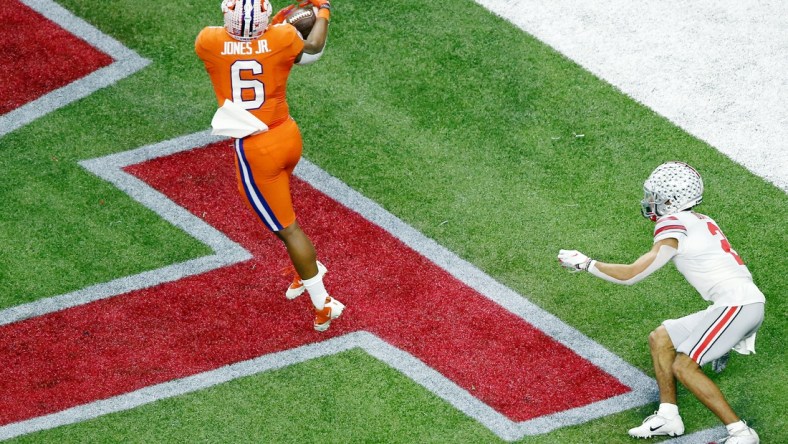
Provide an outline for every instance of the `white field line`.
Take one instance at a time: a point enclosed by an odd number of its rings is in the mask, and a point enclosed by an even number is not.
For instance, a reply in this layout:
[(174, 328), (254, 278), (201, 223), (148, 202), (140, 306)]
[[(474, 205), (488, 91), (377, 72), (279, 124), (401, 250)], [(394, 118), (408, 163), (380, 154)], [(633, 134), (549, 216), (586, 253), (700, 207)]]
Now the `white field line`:
[(176, 204), (161, 193), (123, 170), (125, 166), (140, 163), (152, 158), (164, 156), (180, 151), (187, 147), (203, 146), (222, 139), (213, 137), (206, 133), (198, 133), (106, 157), (80, 162), (82, 166), (97, 176), (113, 184), (146, 207), (151, 208), (164, 219), (210, 247), (214, 254), (94, 285), (72, 292), (0, 310), (0, 326), (102, 299), (150, 287), (237, 263), (252, 258), (251, 254), (242, 247), (228, 238), (222, 233)]
[[(628, 393), (581, 407), (521, 422), (513, 422), (415, 358), (367, 333), (346, 335), (349, 346), (336, 348), (331, 342), (310, 345), (281, 354), (267, 355), (238, 365), (259, 370), (238, 373), (237, 367), (230, 366), (101, 401), (91, 403), (42, 417), (0, 427), (0, 437), (11, 437), (72, 423), (200, 389), (239, 377), (272, 369), (268, 362), (301, 362), (319, 356), (336, 353), (351, 347), (360, 347), (412, 379), (477, 421), (505, 440), (517, 440), (527, 435), (542, 434), (558, 428), (582, 423), (653, 402), (655, 398), (655, 381), (586, 336), (561, 321), (414, 229), (398, 218), (303, 158), (295, 174), (314, 187), (381, 227), (467, 285), (539, 329), (616, 378), (633, 390)], [(85, 168), (117, 186), (140, 203), (215, 250), (213, 255), (93, 286), (79, 291), (42, 300), (0, 312), (0, 325), (100, 299), (178, 279), (248, 259), (250, 253), (145, 183), (122, 171), (124, 167), (150, 159), (201, 147), (218, 140), (206, 131), (129, 151), (81, 162)]]
[[(788, 3), (784, 0), (761, 0), (753, 3), (736, 0), (646, 0), (634, 2), (626, 0), (474, 0), (479, 4), (509, 21), (638, 101), (784, 191), (788, 192), (788, 38)], [(647, 170), (657, 165), (643, 165)]]
[(110, 64), (18, 108), (0, 116), (0, 137), (5, 135), (53, 111), (92, 94), (99, 89), (106, 87), (140, 70), (149, 64), (150, 60), (143, 58), (111, 37), (103, 33), (51, 0), (19, 0), (23, 3), (65, 29), (111, 57), (114, 61)]
[(183, 378), (151, 386), (121, 395), (72, 408), (63, 411), (0, 427), (0, 439), (8, 439), (22, 435), (88, 420), (112, 413), (128, 410), (164, 399), (178, 396), (209, 388), (235, 379), (283, 368), (313, 359), (331, 355), (358, 348), (392, 367), (455, 407), (478, 421), (505, 440), (511, 441), (519, 439), (526, 435), (546, 432), (559, 427), (562, 419), (544, 420), (535, 426), (524, 423), (514, 423), (474, 397), (470, 393), (408, 353), (387, 343), (369, 332), (355, 332), (321, 342), (263, 356)]

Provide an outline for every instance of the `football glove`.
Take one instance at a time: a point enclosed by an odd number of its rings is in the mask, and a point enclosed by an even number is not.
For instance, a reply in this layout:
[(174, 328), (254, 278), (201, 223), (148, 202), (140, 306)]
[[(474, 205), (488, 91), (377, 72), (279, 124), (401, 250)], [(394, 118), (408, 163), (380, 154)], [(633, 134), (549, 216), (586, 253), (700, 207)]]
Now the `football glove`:
[(558, 256), (558, 260), (561, 266), (573, 272), (588, 271), (589, 266), (592, 261), (592, 259), (577, 250), (560, 250)]
[(273, 25), (284, 23), (289, 14), (296, 8), (296, 4), (292, 4), (285, 7), (275, 14), (271, 19), (270, 24)]

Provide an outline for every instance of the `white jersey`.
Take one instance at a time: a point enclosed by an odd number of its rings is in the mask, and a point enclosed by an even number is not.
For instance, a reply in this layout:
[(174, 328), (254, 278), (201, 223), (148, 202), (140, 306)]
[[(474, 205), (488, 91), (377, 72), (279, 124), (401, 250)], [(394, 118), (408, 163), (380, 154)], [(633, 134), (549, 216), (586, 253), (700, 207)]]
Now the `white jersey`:
[(765, 303), (765, 297), (753, 282), (751, 274), (720, 229), (714, 220), (702, 214), (689, 211), (683, 211), (657, 219), (654, 231), (654, 243), (670, 237), (679, 241), (679, 248), (673, 259), (677, 269), (700, 294), (703, 299), (712, 302), (714, 306), (725, 306), (744, 305), (758, 302)]

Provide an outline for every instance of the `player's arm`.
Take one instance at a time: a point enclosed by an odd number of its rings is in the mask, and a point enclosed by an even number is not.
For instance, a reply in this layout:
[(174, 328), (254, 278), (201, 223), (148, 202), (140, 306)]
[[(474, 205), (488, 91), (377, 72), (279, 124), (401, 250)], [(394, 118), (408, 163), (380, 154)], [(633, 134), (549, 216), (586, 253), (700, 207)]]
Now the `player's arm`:
[(301, 5), (312, 3), (314, 7), (318, 8), (316, 20), (308, 36), (304, 41), (304, 46), (301, 52), (295, 59), (295, 63), (299, 65), (308, 65), (313, 63), (320, 59), (326, 44), (331, 6), (329, 0), (306, 0)]
[(324, 49), (327, 37), (328, 30), (330, 9), (330, 4), (327, 2), (324, 4), (329, 6), (318, 10), (318, 15), (312, 29), (309, 33), (308, 37), (304, 40), (304, 45), (303, 52), (307, 54), (315, 54), (319, 53)]
[(614, 264), (594, 261), (593, 270), (589, 265), (589, 272), (600, 277), (606, 276), (622, 283), (628, 283), (640, 277), (637, 281), (641, 280), (660, 268), (666, 264), (676, 253), (678, 249), (678, 240), (674, 238), (666, 238), (653, 244), (652, 249), (640, 257), (634, 262), (630, 264)]
[(587, 271), (600, 278), (617, 284), (632, 285), (644, 279), (669, 262), (677, 252), (679, 244), (677, 238), (665, 238), (653, 244), (652, 249), (630, 264), (618, 264), (606, 263), (594, 260), (575, 250), (560, 250), (558, 259), (562, 266), (573, 271)]

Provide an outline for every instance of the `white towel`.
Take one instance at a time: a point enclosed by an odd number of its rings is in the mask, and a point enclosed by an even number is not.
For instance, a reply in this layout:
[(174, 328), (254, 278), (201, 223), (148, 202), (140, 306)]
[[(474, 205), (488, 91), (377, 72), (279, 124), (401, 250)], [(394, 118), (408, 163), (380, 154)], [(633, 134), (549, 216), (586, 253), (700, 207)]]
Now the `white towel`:
[(733, 350), (741, 354), (746, 355), (753, 353), (755, 353), (755, 343), (756, 333), (754, 333), (749, 336), (745, 338), (734, 346)]
[(211, 122), (212, 130), (211, 134), (229, 136), (235, 138), (242, 138), (247, 136), (264, 132), (268, 130), (268, 126), (248, 111), (239, 105), (229, 100), (225, 100), (224, 104), (217, 110), (213, 117)]

